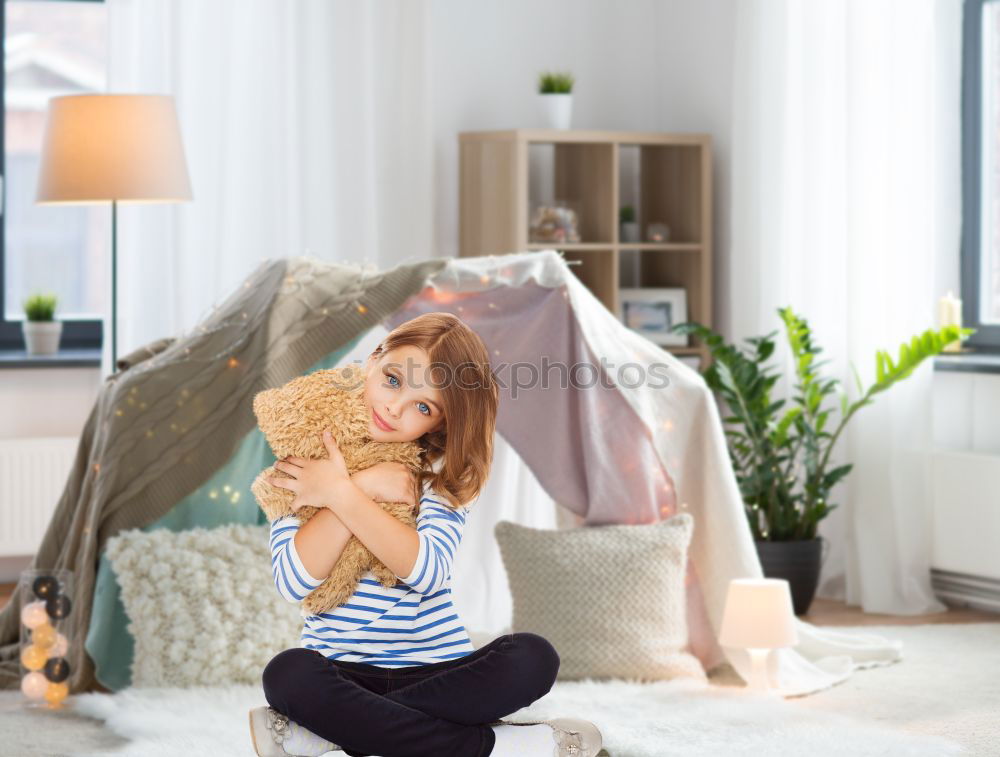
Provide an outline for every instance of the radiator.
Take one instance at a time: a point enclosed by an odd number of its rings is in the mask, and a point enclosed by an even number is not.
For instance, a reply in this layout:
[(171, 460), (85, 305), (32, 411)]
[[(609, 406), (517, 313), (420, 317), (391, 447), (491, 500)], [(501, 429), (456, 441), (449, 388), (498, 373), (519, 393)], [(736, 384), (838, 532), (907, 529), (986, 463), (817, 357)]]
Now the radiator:
[(991, 578), (932, 568), (931, 573), (932, 588), (939, 599), (950, 607), (970, 608), (1000, 613), (1000, 581)]
[(1000, 532), (1000, 508), (997, 501), (1000, 488), (1000, 455), (936, 449), (932, 459), (933, 504), (931, 576), (933, 591), (945, 604), (1000, 612), (1000, 554), (997, 550), (997, 536)]
[(40, 543), (63, 491), (79, 445), (79, 437), (33, 437), (0, 440), (0, 557), (34, 555)]

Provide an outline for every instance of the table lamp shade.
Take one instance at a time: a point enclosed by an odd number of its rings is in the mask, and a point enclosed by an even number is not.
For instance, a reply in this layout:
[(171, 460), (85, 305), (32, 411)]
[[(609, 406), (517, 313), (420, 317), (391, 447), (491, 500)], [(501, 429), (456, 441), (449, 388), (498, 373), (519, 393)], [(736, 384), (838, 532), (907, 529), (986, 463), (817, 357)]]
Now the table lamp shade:
[(36, 203), (78, 203), (108, 201), (159, 202), (190, 200), (192, 193), (173, 99), (170, 95), (90, 94), (54, 97), (50, 99), (43, 140), (41, 164)]
[(788, 580), (769, 578), (732, 579), (728, 589), (719, 638), (720, 645), (744, 648), (774, 648), (794, 646), (798, 641)]

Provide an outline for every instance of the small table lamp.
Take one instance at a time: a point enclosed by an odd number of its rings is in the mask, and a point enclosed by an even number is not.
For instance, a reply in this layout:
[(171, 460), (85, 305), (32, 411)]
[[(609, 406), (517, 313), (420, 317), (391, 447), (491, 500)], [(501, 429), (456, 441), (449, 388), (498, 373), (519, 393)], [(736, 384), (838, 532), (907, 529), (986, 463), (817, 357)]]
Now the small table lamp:
[(769, 685), (766, 663), (770, 649), (796, 645), (798, 641), (788, 580), (768, 578), (743, 578), (730, 580), (719, 637), (719, 645), (746, 648), (750, 656), (752, 668), (748, 689), (758, 693), (777, 694)]
[(193, 199), (172, 95), (135, 94), (86, 94), (50, 98), (41, 154), (41, 165), (36, 204), (76, 204), (112, 202), (112, 334), (111, 371), (115, 371), (117, 310), (116, 219), (118, 202), (173, 202)]

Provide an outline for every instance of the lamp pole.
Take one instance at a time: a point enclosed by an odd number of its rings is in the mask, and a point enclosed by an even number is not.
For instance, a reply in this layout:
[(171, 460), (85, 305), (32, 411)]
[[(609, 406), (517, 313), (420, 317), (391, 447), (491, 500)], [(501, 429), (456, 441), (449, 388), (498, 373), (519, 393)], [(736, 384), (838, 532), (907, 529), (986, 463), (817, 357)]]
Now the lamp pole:
[(111, 373), (113, 374), (116, 369), (116, 345), (117, 323), (117, 256), (116, 254), (117, 200), (112, 198), (111, 231), (112, 255), (112, 304), (111, 327), (112, 336), (111, 355)]

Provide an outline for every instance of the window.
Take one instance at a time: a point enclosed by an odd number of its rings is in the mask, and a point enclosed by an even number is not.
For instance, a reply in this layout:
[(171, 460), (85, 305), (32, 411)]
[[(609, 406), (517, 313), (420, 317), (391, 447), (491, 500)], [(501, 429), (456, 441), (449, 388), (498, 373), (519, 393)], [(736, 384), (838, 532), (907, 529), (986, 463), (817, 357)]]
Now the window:
[(0, 171), (3, 177), (2, 234), (0, 238), (0, 349), (24, 350), (21, 328), (24, 299), (38, 291), (57, 295), (57, 317), (64, 322), (60, 348), (101, 347), (101, 320), (110, 300), (110, 211), (107, 204), (48, 206), (34, 204), (47, 102), (53, 96), (107, 91), (107, 7), (99, 0), (4, 0), (1, 24), (5, 50), (5, 70), (0, 89), (5, 114), (0, 126), (4, 149), (0, 158)]
[(963, 311), (963, 325), (978, 330), (965, 343), (970, 346), (1000, 350), (1000, 2), (996, 0), (965, 0), (964, 11), (962, 91), (962, 201), (963, 211), (961, 264)]

